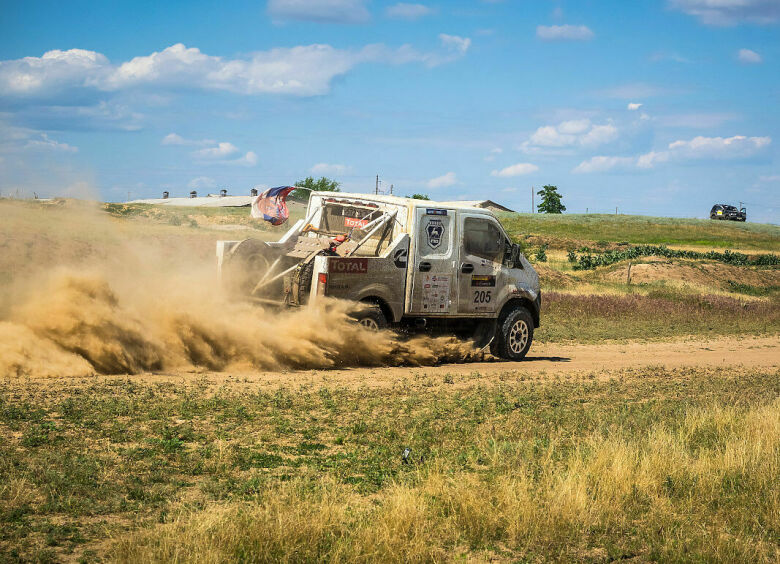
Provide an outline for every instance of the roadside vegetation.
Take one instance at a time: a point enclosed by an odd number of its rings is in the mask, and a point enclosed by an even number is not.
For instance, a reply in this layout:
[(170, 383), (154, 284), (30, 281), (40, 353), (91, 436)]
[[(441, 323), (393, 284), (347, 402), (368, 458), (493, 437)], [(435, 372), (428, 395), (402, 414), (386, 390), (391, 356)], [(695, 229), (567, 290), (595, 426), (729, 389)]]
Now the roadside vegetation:
[(598, 561), (631, 559), (775, 562), (780, 531), (780, 494), (776, 488), (780, 462), (780, 383), (774, 370), (667, 369), (651, 368), (553, 377), (513, 371), (486, 378), (477, 373), (432, 378), (421, 372), (386, 388), (320, 386), (246, 385), (236, 378), (210, 380), (206, 377), (155, 383), (136, 379), (3, 381), (0, 391), (0, 553), (7, 560), (193, 561), (197, 562), (351, 560), (428, 561), (464, 558), (523, 560)]
[(780, 226), (768, 224), (745, 223), (699, 219), (666, 218), (642, 216), (599, 214), (500, 214), (501, 222), (514, 237), (534, 236), (543, 238), (560, 249), (577, 248), (584, 245), (593, 246), (598, 242), (701, 247), (738, 250), (761, 250), (771, 252), (780, 251)]

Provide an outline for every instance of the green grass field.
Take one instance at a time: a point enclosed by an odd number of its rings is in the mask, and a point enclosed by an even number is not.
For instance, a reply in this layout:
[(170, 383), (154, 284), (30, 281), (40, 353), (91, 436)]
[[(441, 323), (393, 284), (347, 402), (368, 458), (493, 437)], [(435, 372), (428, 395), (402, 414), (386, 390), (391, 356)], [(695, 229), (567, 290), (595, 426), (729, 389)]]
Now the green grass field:
[[(133, 561), (248, 562), (356, 560), (420, 562), (465, 558), (519, 560), (600, 561), (631, 558), (666, 561), (775, 561), (780, 533), (780, 403), (780, 382), (775, 371), (669, 370), (651, 368), (551, 378), (512, 370), (497, 376), (414, 377), (389, 388), (242, 386), (239, 380), (221, 383), (193, 377), (190, 382), (146, 383), (142, 379), (0, 384), (0, 549), (4, 560), (51, 561), (65, 559)], [(406, 464), (401, 457), (405, 448), (412, 449)]]

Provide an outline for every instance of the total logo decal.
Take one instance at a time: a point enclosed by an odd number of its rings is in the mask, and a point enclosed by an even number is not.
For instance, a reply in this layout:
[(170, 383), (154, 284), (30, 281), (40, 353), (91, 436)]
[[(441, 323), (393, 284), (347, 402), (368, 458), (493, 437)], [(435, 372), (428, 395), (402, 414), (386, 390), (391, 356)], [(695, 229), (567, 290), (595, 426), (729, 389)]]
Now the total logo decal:
[(355, 274), (365, 274), (368, 270), (368, 259), (364, 258), (334, 258), (329, 261), (329, 270), (334, 273)]

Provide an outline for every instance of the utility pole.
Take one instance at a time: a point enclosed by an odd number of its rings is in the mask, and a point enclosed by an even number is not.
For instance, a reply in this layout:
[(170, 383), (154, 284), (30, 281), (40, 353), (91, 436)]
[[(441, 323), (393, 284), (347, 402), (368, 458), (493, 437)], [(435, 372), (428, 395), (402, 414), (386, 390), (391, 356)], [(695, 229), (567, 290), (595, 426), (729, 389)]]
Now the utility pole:
[(376, 177), (375, 194), (376, 195), (378, 195), (379, 191), (379, 177), (377, 173)]
[(616, 205), (616, 210), (615, 214), (618, 215), (618, 208)]
[(390, 189), (390, 195), (393, 195), (393, 192), (394, 186), (395, 185), (391, 184)]

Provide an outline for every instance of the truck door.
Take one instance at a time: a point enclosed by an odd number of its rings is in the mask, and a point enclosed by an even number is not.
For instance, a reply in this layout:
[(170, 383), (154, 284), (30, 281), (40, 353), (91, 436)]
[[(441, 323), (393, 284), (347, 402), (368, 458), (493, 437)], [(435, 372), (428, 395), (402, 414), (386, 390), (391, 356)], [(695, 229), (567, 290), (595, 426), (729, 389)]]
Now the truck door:
[(459, 243), (460, 257), (458, 268), (458, 314), (490, 314), (495, 312), (499, 299), (498, 293), (504, 282), (501, 278), (502, 272), (501, 267), (506, 249), (505, 237), (496, 220), (489, 216), (460, 212), (459, 217), (459, 231), (461, 235)]
[(456, 218), (455, 210), (443, 208), (415, 208), (415, 233), (413, 239), (413, 257), (410, 261), (411, 273), (410, 295), (407, 301), (407, 312), (415, 314), (448, 314), (455, 313), (455, 304), (457, 297), (457, 288), (455, 278), (455, 263), (457, 256), (455, 245)]

